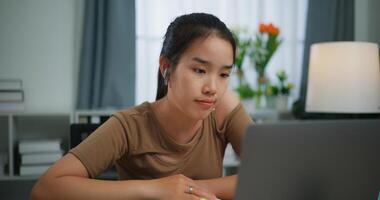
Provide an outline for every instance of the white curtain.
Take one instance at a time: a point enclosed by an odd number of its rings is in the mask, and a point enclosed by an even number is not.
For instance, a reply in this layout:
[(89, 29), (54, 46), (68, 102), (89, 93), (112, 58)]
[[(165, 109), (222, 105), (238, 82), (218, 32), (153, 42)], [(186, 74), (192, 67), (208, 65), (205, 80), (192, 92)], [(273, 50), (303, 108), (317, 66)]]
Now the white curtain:
[[(260, 23), (272, 23), (280, 28), (280, 36), (283, 41), (280, 47), (273, 57), (267, 68), (268, 75), (273, 81), (275, 78), (275, 73), (280, 69), (284, 69), (289, 75), (289, 80), (295, 84), (295, 88), (292, 93), (292, 97), (296, 99), (299, 94), (305, 28), (308, 0), (203, 0), (138, 0), (136, 3), (137, 48), (136, 85), (136, 103), (139, 104), (144, 101), (154, 101), (156, 93), (157, 75), (159, 54), (162, 46), (163, 37), (170, 22), (180, 15), (195, 12), (203, 12), (210, 13), (216, 16), (226, 23), (229, 28), (240, 27), (244, 27), (253, 32), (257, 31)], [(247, 72), (246, 77), (252, 86), (255, 86), (256, 75), (249, 62), (245, 62), (243, 67)], [(232, 77), (230, 87), (233, 88), (236, 86), (236, 78)]]

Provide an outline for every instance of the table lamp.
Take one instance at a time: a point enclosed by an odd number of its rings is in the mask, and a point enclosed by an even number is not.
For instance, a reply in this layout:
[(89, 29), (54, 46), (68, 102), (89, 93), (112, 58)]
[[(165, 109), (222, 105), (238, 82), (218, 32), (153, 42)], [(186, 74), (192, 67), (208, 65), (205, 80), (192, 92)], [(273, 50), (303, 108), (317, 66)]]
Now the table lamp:
[(311, 46), (310, 55), (306, 103), (306, 112), (313, 113), (348, 113), (352, 114), (369, 113), (380, 113), (380, 77), (379, 54), (378, 45), (374, 43), (360, 42), (328, 42), (324, 43), (316, 43)]

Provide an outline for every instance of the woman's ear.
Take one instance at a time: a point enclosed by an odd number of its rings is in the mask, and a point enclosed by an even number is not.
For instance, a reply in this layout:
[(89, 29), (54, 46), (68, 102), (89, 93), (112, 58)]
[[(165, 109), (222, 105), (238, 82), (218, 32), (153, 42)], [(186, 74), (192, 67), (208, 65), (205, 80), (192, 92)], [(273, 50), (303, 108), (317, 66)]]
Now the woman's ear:
[[(168, 72), (167, 72), (170, 65), (169, 59), (164, 56), (160, 56), (159, 60), (159, 64), (161, 75), (165, 78), (166, 78), (165, 75), (167, 76)], [(163, 73), (166, 71), (166, 74)]]

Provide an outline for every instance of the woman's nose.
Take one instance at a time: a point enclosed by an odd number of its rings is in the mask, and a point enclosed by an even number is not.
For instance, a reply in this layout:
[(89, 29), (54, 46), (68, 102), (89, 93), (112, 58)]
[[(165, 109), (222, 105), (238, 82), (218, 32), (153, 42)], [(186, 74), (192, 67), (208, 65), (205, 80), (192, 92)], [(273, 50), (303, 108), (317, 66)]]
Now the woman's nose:
[(214, 78), (210, 78), (204, 86), (203, 89), (203, 93), (205, 94), (212, 95), (216, 93), (217, 89), (217, 84), (215, 79)]

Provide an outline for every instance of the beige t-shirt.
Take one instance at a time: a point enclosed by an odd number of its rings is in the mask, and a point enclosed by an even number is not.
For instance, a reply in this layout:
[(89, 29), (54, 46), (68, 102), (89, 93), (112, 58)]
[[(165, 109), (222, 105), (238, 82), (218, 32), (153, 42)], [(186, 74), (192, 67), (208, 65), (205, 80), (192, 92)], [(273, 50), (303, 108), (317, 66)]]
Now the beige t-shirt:
[[(241, 141), (247, 125), (253, 122), (240, 104), (227, 116), (220, 131), (217, 127), (213, 112), (205, 119), (195, 135), (188, 144), (179, 144), (166, 134), (164, 130), (160, 125), (151, 107), (151, 103), (145, 102), (143, 104), (127, 109), (118, 112), (114, 114), (104, 123), (79, 145), (69, 152), (73, 154), (81, 161), (86, 168), (91, 178), (95, 177), (115, 163), (120, 179), (126, 180), (135, 179), (154, 179), (176, 174), (182, 174), (195, 180), (222, 177), (222, 164), (225, 148), (228, 143), (231, 143), (234, 148), (240, 149)], [(163, 157), (169, 157), (177, 159), (163, 159)]]

